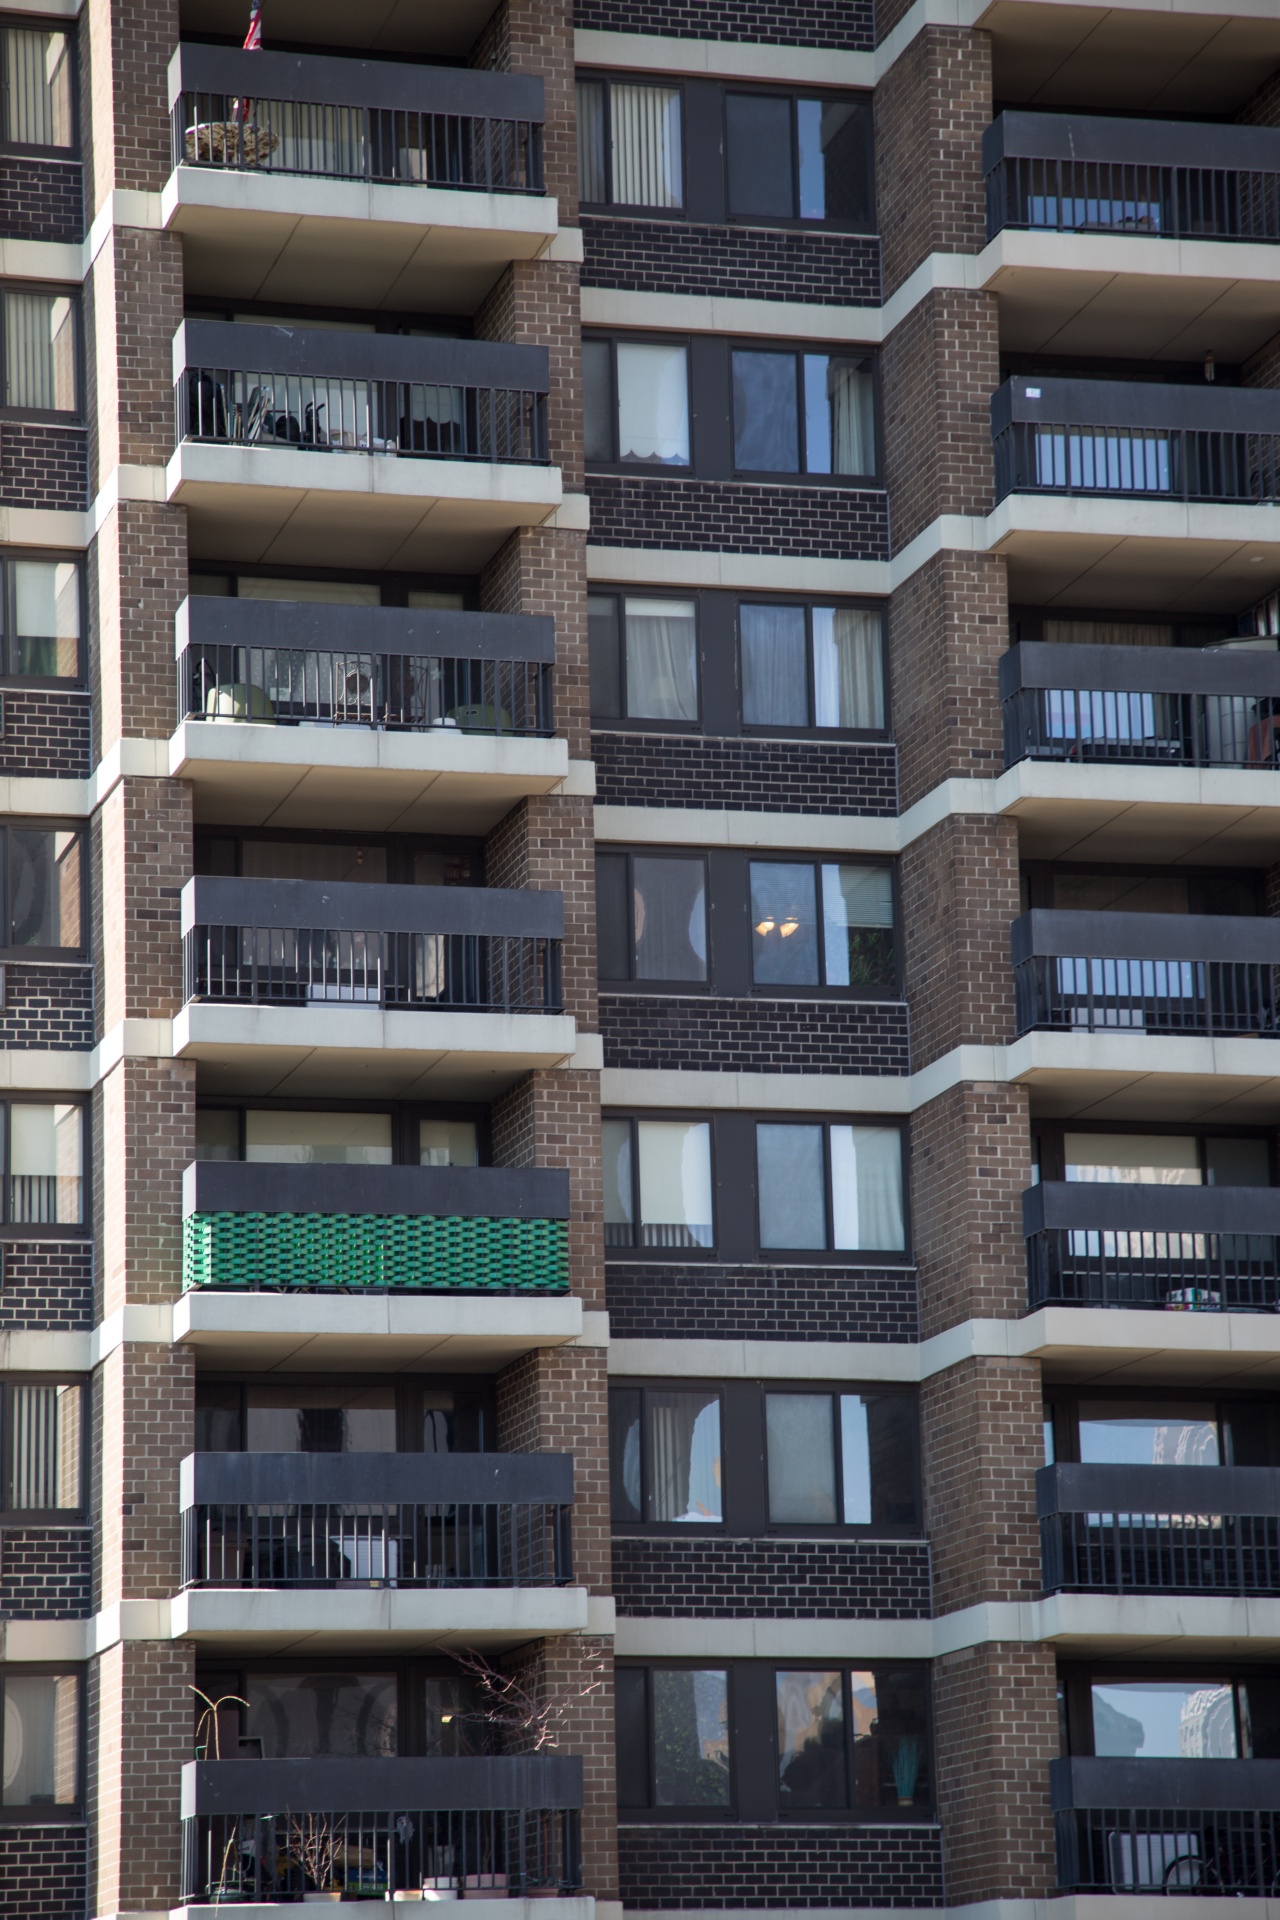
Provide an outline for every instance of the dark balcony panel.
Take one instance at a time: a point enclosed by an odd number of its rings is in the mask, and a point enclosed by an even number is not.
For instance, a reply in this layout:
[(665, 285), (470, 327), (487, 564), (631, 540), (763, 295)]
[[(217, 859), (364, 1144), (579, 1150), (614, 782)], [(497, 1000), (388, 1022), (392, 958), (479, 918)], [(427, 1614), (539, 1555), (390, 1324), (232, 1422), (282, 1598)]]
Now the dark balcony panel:
[(417, 338), (205, 321), (185, 321), (175, 341), (175, 428), (177, 441), (341, 453), (546, 465), (549, 353), (545, 348), (484, 341)]
[(319, 1886), (379, 1899), (398, 1888), (418, 1888), (425, 1882), (479, 1897), (533, 1892), (572, 1894), (581, 1887), (580, 1829), (583, 1765), (576, 1757), (540, 1755), (448, 1758), (229, 1760), (186, 1763), (182, 1773), (183, 1899), (201, 1901), (229, 1891), (242, 1899), (287, 1900)]
[(1037, 1029), (1188, 1035), (1275, 1037), (1278, 1032), (1276, 986), (1280, 957), (1280, 921), (1274, 918), (1032, 909), (1012, 924), (1018, 1034)]
[(1280, 1472), (1266, 1468), (1056, 1464), (1036, 1473), (1045, 1592), (1280, 1594)]
[(187, 998), (244, 1005), (365, 1006), (385, 1009), (557, 1013), (561, 1010), (560, 953), (563, 936), (563, 897), (552, 891), (311, 882), (201, 877), (188, 882), (181, 895)]
[(440, 729), (546, 738), (553, 733), (551, 673), (554, 656), (554, 622), (548, 617), (430, 609), (362, 608), (196, 596), (185, 600), (177, 617), (179, 725), (188, 718), (274, 725), (325, 724), (390, 731)]
[(1030, 1306), (1073, 1305), (1210, 1311), (1227, 1310), (1274, 1311), (1280, 1302), (1280, 1189), (1048, 1182), (1033, 1187), (1023, 1194), (1023, 1224), (1027, 1241)]
[(1275, 1893), (1280, 1869), (1280, 1762), (1260, 1760), (1066, 1758), (1050, 1762), (1050, 1789), (1055, 1818), (1059, 1890), (1090, 1893), (1264, 1896)]
[(1273, 768), (1280, 764), (1280, 652), (1165, 647), (1153, 648), (1025, 642), (1010, 648), (1000, 661), (1006, 767), (1030, 759), (1138, 764)]
[(1015, 492), (1244, 503), (1274, 502), (1280, 495), (1280, 390), (1020, 376), (1008, 380), (992, 395), (991, 414), (995, 454), (997, 500)]
[(394, 61), (368, 61), (184, 43), (173, 56), (168, 69), (174, 164), (488, 192), (541, 194), (544, 91), (541, 77), (466, 68), (431, 68)]
[(571, 1581), (570, 1513), (573, 1497), (573, 1459), (568, 1455), (296, 1454), (192, 1454), (181, 1463), (182, 1585), (224, 1588), (509, 1588), (563, 1585)]
[(983, 135), (989, 238), (1006, 228), (1107, 233), (1149, 237), (1275, 242), (1280, 239), (1280, 130), (1267, 127), (1008, 111), (1000, 115)]

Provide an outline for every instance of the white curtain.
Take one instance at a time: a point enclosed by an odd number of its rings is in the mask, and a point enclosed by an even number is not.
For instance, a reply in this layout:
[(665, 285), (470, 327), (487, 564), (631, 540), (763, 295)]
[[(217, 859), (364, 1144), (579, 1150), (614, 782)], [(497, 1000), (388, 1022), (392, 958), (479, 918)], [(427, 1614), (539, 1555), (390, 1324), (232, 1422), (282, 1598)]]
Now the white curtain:
[(689, 462), (688, 385), (686, 348), (679, 346), (620, 343), (617, 348), (618, 450), (619, 460), (685, 465)]
[(695, 649), (697, 611), (693, 602), (628, 598), (625, 604), (625, 635), (627, 678), (627, 712), (631, 718), (696, 721), (698, 713), (697, 673)]
[(876, 466), (872, 375), (865, 362), (851, 362), (832, 359), (827, 374), (831, 417), (832, 471), (838, 474), (873, 474)]
[(613, 185), (614, 204), (675, 208), (683, 204), (680, 95), (676, 88), (615, 83), (611, 89)]
[(4, 295), (5, 373), (5, 404), (11, 407), (70, 412), (75, 410), (74, 308), (69, 297), (8, 291)]
[(740, 608), (743, 719), (747, 724), (804, 727), (809, 723), (805, 651), (805, 613), (802, 607), (750, 603)]
[(67, 36), (62, 32), (13, 28), (5, 29), (6, 138), (17, 145), (62, 148), (72, 145), (70, 74)]
[(815, 724), (820, 727), (880, 729), (884, 726), (881, 616), (875, 611), (817, 607), (812, 611), (813, 633)]
[(653, 1121), (638, 1124), (642, 1244), (662, 1246), (710, 1246), (712, 1242), (712, 1216), (709, 1123)]
[(835, 1247), (850, 1250), (902, 1250), (904, 1245), (901, 1136), (897, 1129), (835, 1125), (830, 1128), (831, 1166)]

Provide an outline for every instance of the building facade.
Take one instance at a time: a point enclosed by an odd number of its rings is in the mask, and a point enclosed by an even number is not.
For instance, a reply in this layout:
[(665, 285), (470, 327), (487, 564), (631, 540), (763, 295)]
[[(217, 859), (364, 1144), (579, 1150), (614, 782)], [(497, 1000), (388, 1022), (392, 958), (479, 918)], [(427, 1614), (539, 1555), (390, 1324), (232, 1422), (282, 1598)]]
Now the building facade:
[(1110, 0), (631, 0), (265, 0), (254, 47), (245, 0), (34, 0), (0, 12), (0, 1152), (0, 1915), (100, 1920), (337, 1900), (551, 1899), (586, 1914), (842, 1909), (1129, 1915), (1156, 1896), (1280, 1897), (1280, 569), (1280, 23), (1273, 0)]

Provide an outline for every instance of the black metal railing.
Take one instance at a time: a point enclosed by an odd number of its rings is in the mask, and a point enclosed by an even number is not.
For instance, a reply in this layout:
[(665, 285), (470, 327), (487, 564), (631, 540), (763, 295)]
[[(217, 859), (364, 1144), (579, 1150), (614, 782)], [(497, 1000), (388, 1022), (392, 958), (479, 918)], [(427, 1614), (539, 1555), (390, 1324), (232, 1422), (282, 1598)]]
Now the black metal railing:
[(1032, 910), (1013, 924), (1013, 943), (1017, 1033), (1046, 1028), (1081, 1032), (1118, 1031), (1171, 1035), (1276, 1037), (1280, 948), (1280, 921), (1270, 918)]
[(544, 191), (542, 151), (543, 91), (541, 81), (483, 71), (259, 52), (187, 44), (180, 48), (171, 78), (172, 164), (505, 194), (541, 195)]
[(185, 999), (244, 1004), (555, 1013), (561, 1011), (562, 896), (552, 893), (475, 888), (395, 887), (200, 878), (183, 889)]
[(1116, 1760), (1095, 1758), (1058, 1760), (1049, 1764), (1055, 1820), (1059, 1891), (1106, 1894), (1268, 1896), (1280, 1891), (1280, 1762), (1249, 1760)]
[(1032, 1310), (1051, 1305), (1203, 1311), (1274, 1311), (1280, 1303), (1280, 1189), (1046, 1182), (1023, 1194), (1023, 1226), (1027, 1243), (1029, 1303)]
[(1268, 1468), (1151, 1466), (1145, 1467), (1060, 1464), (1043, 1468), (1036, 1474), (1044, 1591), (1268, 1595), (1280, 1594), (1280, 1505), (1276, 1475)]
[(1273, 128), (1132, 120), (1012, 111), (1001, 114), (984, 135), (988, 238), (1007, 228), (1183, 239), (1275, 242), (1280, 239), (1280, 136)]
[(1275, 390), (1018, 376), (997, 389), (991, 404), (998, 500), (1015, 491), (1260, 504), (1280, 499), (1280, 394)]
[(1280, 764), (1280, 652), (1216, 649), (1119, 647), (1025, 642), (1010, 649), (1000, 662), (1006, 767), (1026, 758), (1140, 764), (1273, 768)]

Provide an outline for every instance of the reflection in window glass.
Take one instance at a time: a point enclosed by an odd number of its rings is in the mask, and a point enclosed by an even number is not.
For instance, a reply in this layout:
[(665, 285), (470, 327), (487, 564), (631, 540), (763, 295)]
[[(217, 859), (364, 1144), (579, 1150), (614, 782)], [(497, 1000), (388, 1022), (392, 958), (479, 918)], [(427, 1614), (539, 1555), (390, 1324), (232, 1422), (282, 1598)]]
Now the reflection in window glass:
[(196, 1159), (200, 1161), (233, 1162), (240, 1160), (240, 1114), (237, 1110), (198, 1108), (196, 1115)]
[[(871, 1451), (868, 1424), (868, 1404), (861, 1396), (845, 1394), (838, 1398), (840, 1430), (842, 1492), (842, 1519), (845, 1525), (870, 1524), (873, 1518), (872, 1499)], [(877, 1404), (877, 1412), (893, 1414), (907, 1411), (905, 1402), (881, 1400)], [(887, 1476), (896, 1480), (906, 1477), (901, 1471), (906, 1449), (897, 1463), (898, 1473)], [(878, 1423), (883, 1431), (885, 1422)]]
[(652, 1673), (654, 1764), (653, 1801), (656, 1806), (720, 1807), (729, 1805), (728, 1688), (726, 1671), (657, 1669)]
[(760, 1243), (764, 1248), (823, 1249), (827, 1246), (827, 1210), (822, 1126), (761, 1123), (756, 1128), (757, 1145)]
[(81, 1224), (83, 1220), (83, 1108), (68, 1104), (36, 1104), (23, 1102), (10, 1105), (8, 1220), (16, 1224)]
[(766, 1426), (770, 1523), (792, 1523), (811, 1525), (833, 1525), (837, 1518), (835, 1457), (833, 1445), (831, 1396), (822, 1394), (770, 1394), (766, 1395)]
[(622, 342), (617, 345), (617, 458), (623, 462), (689, 465), (687, 352), (683, 346)]
[(82, 942), (81, 837), (75, 831), (10, 828), (7, 836), (10, 867), (10, 945), (43, 948), (79, 948)]
[(1267, 1186), (1271, 1184), (1271, 1168), (1268, 1144), (1262, 1139), (1211, 1137), (1205, 1143), (1208, 1184), (1215, 1186)]
[(712, 1241), (710, 1130), (708, 1122), (642, 1121), (638, 1125), (641, 1245), (661, 1247), (711, 1247)]
[(892, 878), (889, 868), (826, 864), (822, 866), (823, 938), (825, 982), (829, 985), (874, 987), (894, 983), (893, 897)]
[(831, 219), (860, 224), (866, 217), (867, 185), (861, 109), (846, 103), (803, 99), (797, 101), (797, 126), (799, 157), (799, 212), (801, 219)]
[(1221, 1463), (1218, 1428), (1214, 1406), (1190, 1404), (1165, 1407), (1137, 1402), (1088, 1401), (1081, 1404), (1079, 1427), (1080, 1461), (1089, 1464), (1217, 1466)]
[(250, 1110), (245, 1115), (245, 1156), (248, 1161), (284, 1164), (388, 1165), (392, 1162), (391, 1115)]
[(5, 1807), (72, 1806), (77, 1798), (78, 1707), (79, 1683), (75, 1674), (31, 1675), (10, 1671), (3, 1678), (3, 1730), (0, 1739), (0, 1773), (4, 1785), (0, 1801)]
[(419, 1124), (419, 1164), (426, 1166), (478, 1166), (478, 1131), (475, 1123), (470, 1121), (422, 1120)]
[(67, 296), (19, 292), (11, 288), (1, 292), (5, 365), (4, 404), (9, 407), (37, 411), (76, 412), (75, 307)]
[(670, 981), (705, 981), (707, 976), (706, 896), (706, 867), (702, 859), (637, 856), (633, 859), (634, 978)]
[(81, 1388), (74, 1384), (13, 1383), (4, 1393), (7, 1428), (4, 1503), (5, 1509), (38, 1510), (77, 1509), (81, 1504), (82, 1447), (81, 1442)]
[(604, 1200), (605, 1246), (629, 1246), (634, 1244), (634, 1214), (631, 1122), (625, 1120), (605, 1119), (601, 1124)]
[(1091, 1688), (1095, 1754), (1099, 1756), (1157, 1758), (1216, 1759), (1237, 1757), (1236, 1727), (1232, 1686), (1215, 1681), (1141, 1681), (1094, 1684)]
[(1068, 1181), (1189, 1186), (1201, 1185), (1199, 1149), (1195, 1136), (1066, 1133), (1064, 1140), (1065, 1176)]
[(394, 1452), (396, 1448), (395, 1385), (361, 1386), (251, 1382), (245, 1389), (245, 1450), (249, 1452), (287, 1453)]
[(799, 471), (800, 449), (795, 353), (739, 350), (732, 354), (735, 467), (745, 471)]
[(750, 863), (750, 885), (754, 979), (760, 984), (815, 985), (820, 982), (816, 922), (815, 867), (810, 863), (770, 861)]
[(377, 606), (381, 604), (381, 590), (376, 583), (339, 582), (302, 578), (281, 579), (247, 576), (238, 576), (237, 593), (240, 599), (357, 606)]
[(397, 1688), (395, 1674), (338, 1671), (310, 1674), (248, 1673), (244, 1689), (249, 1703), (246, 1730), (251, 1739), (261, 1739), (263, 1758), (355, 1757), (386, 1758), (397, 1754)]
[(843, 1676), (839, 1671), (786, 1671), (776, 1674), (777, 1729), (780, 1806), (784, 1809), (836, 1809), (848, 1806), (846, 1767)]
[(484, 1714), (484, 1699), (478, 1682), (463, 1674), (427, 1676), (424, 1681), (425, 1735), (424, 1752), (430, 1756), (453, 1756), (482, 1754), (490, 1750)]
[(35, 28), (6, 27), (2, 34), (3, 72), (3, 138), (14, 145), (70, 149), (74, 143), (70, 39), (66, 33)]
[(721, 1489), (720, 1404), (718, 1395), (703, 1391), (667, 1392), (652, 1389), (644, 1396), (648, 1452), (646, 1518), (658, 1522), (699, 1523), (719, 1522), (723, 1518)]
[(80, 611), (80, 570), (70, 562), (14, 561), (9, 563), (12, 580), (12, 632), (7, 669), (10, 674), (46, 678), (77, 678), (79, 669)]

